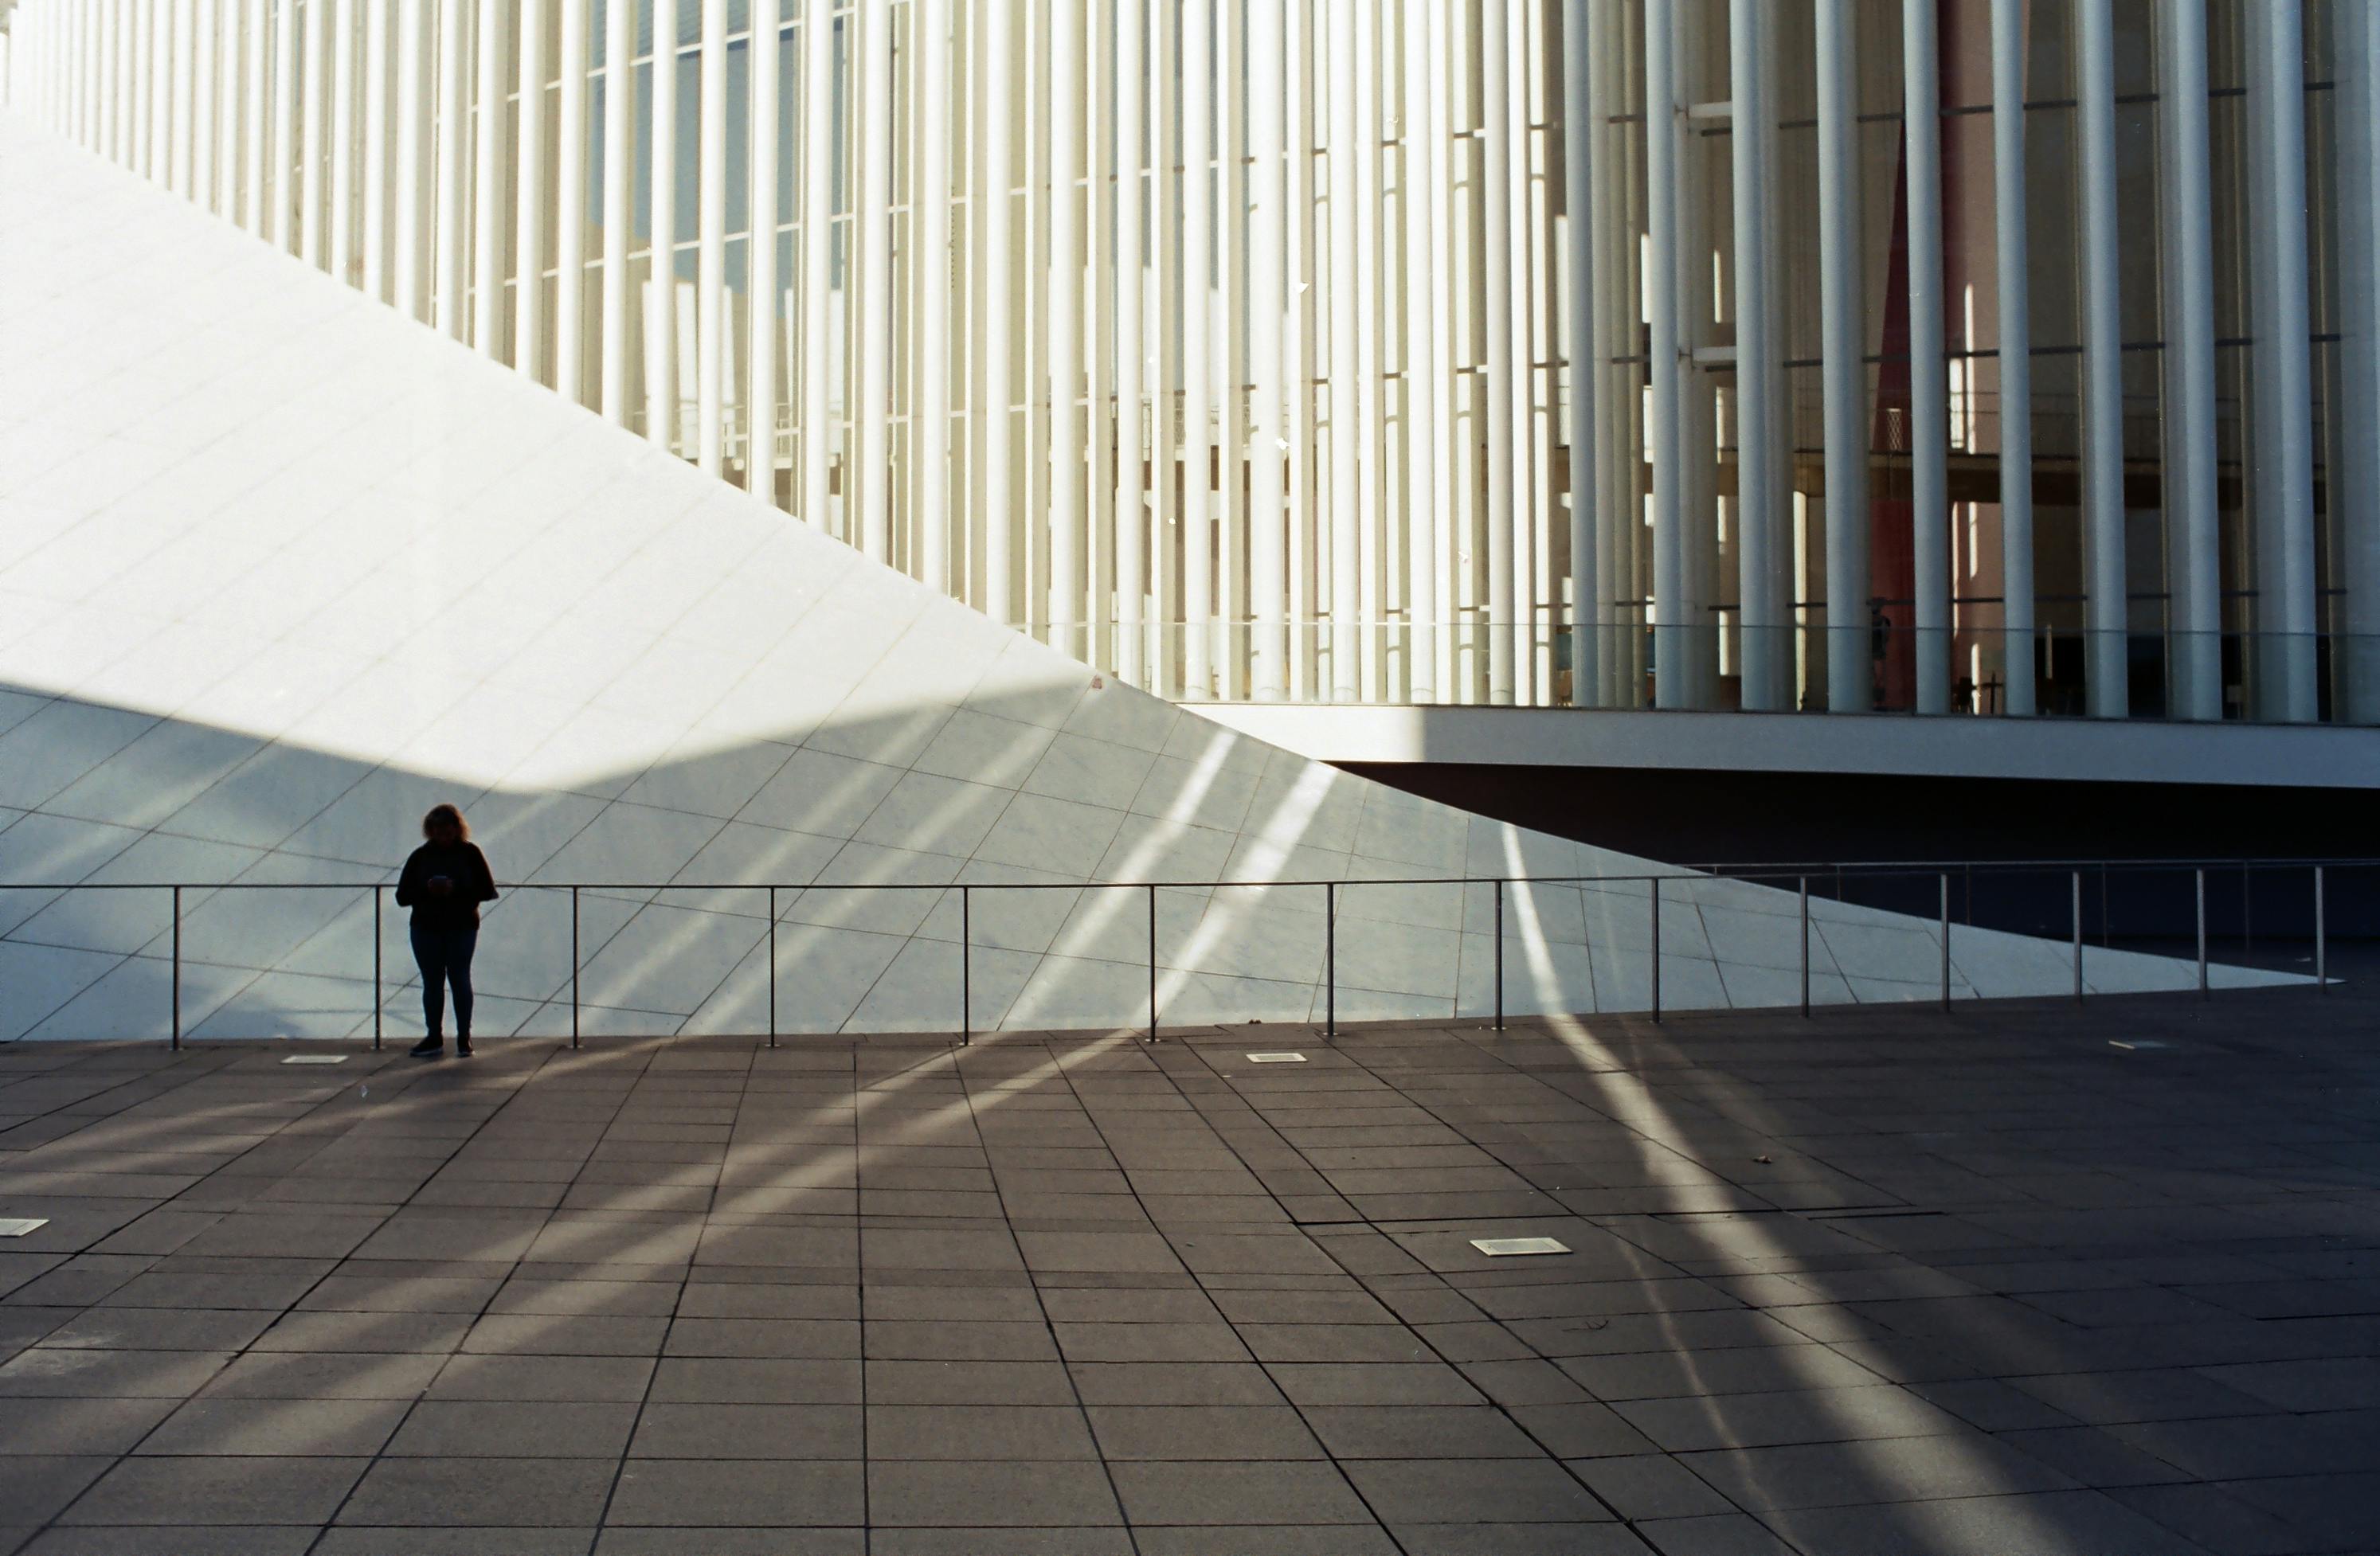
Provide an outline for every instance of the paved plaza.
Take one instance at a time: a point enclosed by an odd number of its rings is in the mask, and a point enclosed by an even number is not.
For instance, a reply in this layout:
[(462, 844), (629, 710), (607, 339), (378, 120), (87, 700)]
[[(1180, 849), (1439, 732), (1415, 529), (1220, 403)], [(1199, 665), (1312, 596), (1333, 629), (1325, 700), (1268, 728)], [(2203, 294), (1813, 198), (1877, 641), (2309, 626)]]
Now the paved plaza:
[[(1485, 1026), (1200, 1029), (1149, 1046), (1127, 1035), (912, 1041), (488, 1043), (471, 1062), (306, 1045), (15, 1045), (0, 1054), (0, 1215), (48, 1218), (0, 1254), (0, 1552), (361, 1553), (1397, 1553), (2291, 1552), (2380, 1547), (2380, 1003), (2292, 992), (1988, 1007)], [(1567, 1254), (1488, 1260), (1472, 1237), (1552, 1236)]]

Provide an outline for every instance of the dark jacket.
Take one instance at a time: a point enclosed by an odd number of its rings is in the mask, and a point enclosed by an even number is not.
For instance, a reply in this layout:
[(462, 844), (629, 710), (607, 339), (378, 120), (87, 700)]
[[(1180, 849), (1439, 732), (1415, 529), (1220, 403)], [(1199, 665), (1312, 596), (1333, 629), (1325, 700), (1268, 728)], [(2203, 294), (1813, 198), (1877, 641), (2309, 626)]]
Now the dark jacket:
[[(395, 892), (396, 904), (413, 908), (413, 923), (425, 928), (446, 929), (477, 924), (479, 903), (495, 900), (497, 894), (488, 863), (478, 846), (465, 840), (448, 848), (427, 842), (413, 851), (403, 867)], [(453, 882), (453, 890), (443, 897), (431, 894), (428, 883), (442, 875)]]

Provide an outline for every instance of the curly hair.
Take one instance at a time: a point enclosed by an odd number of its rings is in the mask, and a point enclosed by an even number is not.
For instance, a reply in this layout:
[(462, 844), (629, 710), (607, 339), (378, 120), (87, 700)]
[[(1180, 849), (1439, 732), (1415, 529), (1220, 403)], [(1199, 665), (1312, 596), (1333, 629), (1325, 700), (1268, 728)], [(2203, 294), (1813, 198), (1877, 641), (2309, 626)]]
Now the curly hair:
[(429, 838), (437, 823), (449, 822), (455, 826), (460, 838), (468, 839), (469, 828), (458, 808), (452, 803), (443, 802), (431, 808), (422, 818), (422, 831), (425, 838)]

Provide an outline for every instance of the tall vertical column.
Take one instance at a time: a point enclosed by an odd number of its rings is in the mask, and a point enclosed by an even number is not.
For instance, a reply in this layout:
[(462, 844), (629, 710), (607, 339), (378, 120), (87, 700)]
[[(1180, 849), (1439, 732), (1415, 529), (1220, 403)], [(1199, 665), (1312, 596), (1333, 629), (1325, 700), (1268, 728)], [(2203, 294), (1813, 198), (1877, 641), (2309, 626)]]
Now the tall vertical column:
[(1083, 594), (1084, 435), (1076, 401), (1082, 390), (1083, 368), (1079, 318), (1084, 300), (1081, 192), (1084, 148), (1082, 127), (1083, 19), (1080, 0), (1050, 0), (1049, 65), (1050, 219), (1045, 323), (1050, 418), (1049, 613), (1051, 644), (1069, 655), (1087, 657), (1078, 629)]
[(546, 174), (545, 91), (548, 0), (517, 0), (519, 24), (516, 146), (513, 366), (534, 381), (544, 378), (544, 223), (552, 202)]
[[(2344, 472), (2334, 507), (2341, 513), (2337, 583), (2342, 589), (2333, 649), (2340, 690), (2333, 717), (2343, 723), (2380, 724), (2380, 266), (2368, 261), (2341, 271), (2342, 338), (2338, 349), (2342, 378)], [(2337, 11), (2340, 141), (2338, 162), (2340, 251), (2347, 254), (2380, 255), (2380, 6), (2365, 5)]]
[(366, 0), (364, 36), (359, 53), (364, 74), (362, 152), (361, 284), (375, 301), (388, 300), (389, 259), (390, 83), (391, 78), (390, 0)]
[(1776, 127), (1767, 88), (1770, 44), (1766, 11), (1770, 0), (1730, 0), (1730, 66), (1736, 395), (1737, 489), (1735, 507), (1741, 647), (1741, 706), (1749, 711), (1778, 711), (1790, 706), (1785, 672), (1792, 661), (1787, 633), (1786, 574), (1779, 540), (1783, 502), (1769, 266), (1773, 228), (1768, 202)]
[[(1686, 618), (1686, 565), (1681, 455), (1682, 377), (1677, 296), (1679, 121), (1670, 0), (1647, 0), (1645, 25), (1644, 95), (1647, 155), (1646, 308), (1649, 317), (1647, 460), (1653, 472), (1653, 600), (1656, 706), (1668, 709), (1693, 706), (1691, 621)], [(1829, 3), (1847, 5), (1849, 0), (1820, 0), (1822, 12)], [(1822, 134), (1825, 103), (1822, 69)]]
[[(240, 134), (243, 116), (241, 42), (243, 0), (211, 0), (215, 11), (217, 84), (215, 90), (216, 150), (214, 154), (215, 187), (213, 209), (225, 222), (238, 222)], [(94, 2), (86, 12), (94, 31), (105, 27), (102, 4)], [(91, 131), (95, 138), (101, 132), (100, 103), (93, 102)], [(102, 78), (93, 78), (94, 90)]]
[(1150, 63), (1145, 59), (1145, 0), (1124, 0), (1115, 9), (1113, 157), (1116, 180), (1114, 287), (1114, 359), (1117, 452), (1116, 515), (1117, 672), (1129, 683), (1147, 686), (1145, 603), (1148, 589), (1148, 519), (1143, 409), (1144, 205), (1142, 182), (1147, 111), (1143, 89)]
[[(832, 284), (832, 225), (835, 181), (833, 94), (835, 32), (831, 0), (804, 0), (801, 37), (803, 77), (801, 87), (803, 124), (801, 184), (803, 244), (801, 317), (802, 360), (799, 435), (802, 467), (801, 519), (818, 528), (828, 529), (831, 462), (834, 445), (829, 382), (831, 322), (836, 310), (836, 292)], [(986, 33), (988, 43), (1004, 48), (1005, 29), (995, 17)], [(990, 76), (983, 84), (990, 88), (999, 78)]]
[(1823, 341), (1823, 395), (1826, 399), (1826, 706), (1839, 714), (1864, 714), (1876, 701), (1876, 674), (1868, 644), (1868, 376), (1866, 328), (1859, 283), (1859, 83), (1852, 27), (1852, 0), (1818, 0), (1818, 326)]
[[(175, 193), (188, 199), (192, 197), (195, 163), (196, 0), (173, 0), (172, 101), (171, 186)], [(48, 30), (55, 39), (63, 39), (65, 14), (62, 3), (54, 12)], [(51, 88), (54, 92), (64, 84), (64, 72), (57, 58), (51, 61)], [(55, 118), (62, 121), (62, 103)]]
[(358, 279), (355, 178), (357, 140), (356, 9), (359, 0), (333, 0), (330, 46), (332, 87), (331, 126), (325, 152), (329, 163), (329, 257), (331, 272), (344, 284), (354, 284)]
[(2172, 0), (2157, 11), (2162, 179), (2167, 400), (2170, 428), (2166, 454), (2166, 544), (2168, 593), (2169, 715), (2192, 719), (2219, 719), (2222, 712), (2217, 443), (2207, 21), (2204, 0)]
[(1600, 191), (1593, 182), (1595, 143), (1600, 139), (1602, 112), (1593, 54), (1600, 7), (1592, 0), (1565, 0), (1562, 11), (1562, 106), (1567, 243), (1563, 255), (1568, 309), (1564, 344), (1569, 366), (1570, 401), (1567, 422), (1570, 573), (1569, 631), (1572, 705), (1598, 706), (1602, 666), (1599, 493), (1600, 463), (1597, 456), (1597, 302), (1593, 206)]
[[(782, 35), (781, 0), (753, 0), (751, 12), (750, 96), (751, 141), (748, 251), (747, 356), (746, 489), (773, 506), (777, 506), (776, 459), (779, 295), (778, 256)], [(946, 42), (944, 91), (939, 96), (929, 93), (929, 103), (949, 103)], [(947, 15), (927, 20), (929, 50), (932, 48), (932, 27), (947, 25)], [(931, 272), (946, 280), (946, 270)], [(947, 0), (927, 0), (937, 6)]]
[(645, 392), (647, 405), (646, 437), (667, 451), (676, 452), (680, 411), (676, 299), (676, 175), (679, 159), (677, 146), (678, 0), (653, 0), (649, 279), (645, 302)]
[[(269, 114), (268, 44), (273, 18), (266, 0), (239, 0), (244, 17), (241, 42), (243, 137), (241, 150), (241, 224), (259, 238), (268, 236), (265, 196), (268, 181)], [(121, 37), (128, 0), (116, 0), (111, 31)]]
[(1439, 386), (1434, 309), (1441, 284), (1433, 252), (1440, 194), (1434, 141), (1443, 134), (1433, 83), (1440, 66), (1433, 19), (1441, 0), (1402, 0), (1400, 196), (1402, 203), (1404, 343), (1402, 382), (1406, 455), (1408, 650), (1410, 697), (1417, 705), (1435, 701), (1438, 695), (1440, 619), (1438, 612)]
[(607, 0), (605, 10), (602, 225), (600, 341), (600, 398), (602, 416), (617, 426), (627, 427), (631, 419), (628, 353), (637, 317), (630, 259), (633, 206), (634, 120), (636, 110), (636, 6), (625, 0)]
[(2250, 127), (2249, 186), (2252, 326), (2252, 389), (2253, 428), (2251, 459), (2255, 569), (2254, 597), (2256, 716), (2275, 721), (2313, 721), (2318, 711), (2315, 644), (2311, 362), (2304, 117), (2304, 30), (2301, 0), (2263, 0), (2248, 9)]
[(1903, 0), (1904, 117), (1906, 142), (1912, 430), (1912, 573), (1915, 595), (1917, 712), (1929, 714), (1949, 712), (1950, 615), (1949, 607), (1948, 384), (1944, 319), (1941, 152), (1936, 0)]
[[(214, 210), (216, 128), (219, 107), (217, 96), (216, 46), (220, 30), (220, 0), (197, 0), (194, 8), (194, 108), (191, 120), (192, 144), (191, 197), (204, 209)], [(68, 16), (71, 42), (76, 51), (69, 85), (75, 94), (69, 116), (73, 134), (82, 139), (83, 83), (80, 51), (84, 45), (94, 0), (79, 0)]]
[[(585, 263), (589, 89), (588, 0), (560, 0), (559, 14), (555, 257), (556, 283), (553, 314), (553, 383), (573, 404), (585, 404)], [(758, 76), (759, 34), (756, 6), (754, 69)]]
[(856, 469), (865, 553), (880, 561), (892, 561), (891, 499), (893, 464), (890, 435), (892, 268), (891, 259), (892, 237), (892, 0), (863, 0), (859, 41), (864, 53), (864, 78), (859, 95), (862, 199), (855, 224), (858, 303), (859, 370), (856, 420), (857, 460), (845, 463), (846, 495)]
[[(1363, 21), (1366, 0), (1330, 0), (1329, 11), (1328, 132), (1329, 262), (1325, 271), (1329, 309), (1330, 564), (1331, 629), (1329, 645), (1332, 700), (1351, 703), (1360, 696), (1358, 620), (1360, 612), (1360, 456), (1357, 332), (1361, 327), (1356, 283), (1357, 141), (1355, 30)], [(1500, 33), (1500, 18), (1488, 24)]]
[(1288, 691), (1287, 560), (1288, 532), (1285, 501), (1281, 321), (1285, 307), (1286, 90), (1281, 0), (1254, 0), (1248, 14), (1248, 108), (1250, 122), (1249, 249), (1247, 265), (1250, 396), (1247, 452), (1250, 493), (1250, 545), (1251, 689), (1258, 701), (1280, 701)]
[(1514, 0), (1485, 0), (1479, 35), (1483, 146), (1484, 276), (1496, 279), (1483, 287), (1486, 369), (1481, 391), (1486, 404), (1488, 702), (1501, 706), (1514, 701), (1516, 645), (1522, 630), (1515, 583), (1515, 527), (1523, 521), (1515, 499), (1525, 474), (1515, 454), (1513, 315), (1515, 292), (1525, 297), (1525, 286), (1515, 283), (1515, 271), (1526, 261), (1513, 243), (1513, 144), (1505, 108), (1514, 94), (1506, 13)]
[(1209, 357), (1208, 351), (1211, 283), (1214, 127), (1210, 107), (1214, 0), (1185, 0), (1182, 11), (1182, 186), (1183, 496), (1181, 512), (1184, 584), (1184, 695), (1200, 701), (1212, 695), (1211, 640), (1214, 592)]
[[(473, 178), (472, 344), (485, 356), (499, 358), (506, 339), (504, 332), (504, 237), (509, 211), (505, 185), (507, 119), (506, 24), (510, 8), (504, 0), (479, 0), (476, 48), (477, 87), (472, 124), (474, 160)], [(660, 177), (661, 148), (656, 143), (656, 180)]]
[(2082, 518), (2086, 596), (2086, 690), (2089, 711), (2096, 718), (2123, 718), (2128, 713), (2129, 612), (2125, 562), (2121, 348), (2117, 175), (2114, 111), (2114, 46), (2110, 0), (2075, 0), (2076, 83), (2081, 208)]
[(2002, 537), (2004, 707), (2010, 716), (2031, 716), (2036, 709), (2030, 301), (2025, 104), (2027, 0), (1992, 0), (1993, 114), (1998, 329), (2000, 518)]
[(437, 22), (438, 78), (434, 132), (436, 139), (435, 196), (435, 317), (438, 329), (459, 342), (467, 338), (470, 311), (465, 279), (469, 224), (466, 206), (468, 170), (466, 156), (469, 139), (468, 99), (465, 75), (470, 0), (438, 0)]
[(695, 459), (701, 472), (717, 476), (722, 472), (724, 450), (726, 266), (726, 161), (727, 0), (701, 0), (698, 168), (697, 428)]
[(307, 0), (302, 8), (302, 70), (298, 186), (301, 208), (299, 214), (300, 256), (310, 267), (323, 268), (326, 259), (328, 207), (325, 187), (331, 156), (328, 145), (332, 73), (330, 42), (334, 25), (327, 12), (344, 0)]
[(431, 175), (429, 156), (434, 72), (431, 67), (431, 0), (398, 0), (396, 49), (396, 125), (395, 153), (395, 246), (393, 270), (395, 305), (409, 317), (425, 322), (430, 319), (429, 305)]
[(297, 109), (298, 24), (297, 0), (273, 0), (273, 115), (271, 151), (270, 193), (273, 212), (273, 241), (285, 252), (298, 252), (298, 235), (296, 224), (299, 205), (291, 187), (298, 158)]

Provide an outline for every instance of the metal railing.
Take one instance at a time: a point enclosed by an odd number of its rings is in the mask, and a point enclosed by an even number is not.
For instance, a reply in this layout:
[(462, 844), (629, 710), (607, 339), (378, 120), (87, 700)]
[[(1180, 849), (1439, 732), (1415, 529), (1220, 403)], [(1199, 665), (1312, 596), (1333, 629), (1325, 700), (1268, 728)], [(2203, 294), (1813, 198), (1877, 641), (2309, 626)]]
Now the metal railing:
[[(768, 1043), (778, 1045), (778, 908), (783, 893), (957, 893), (960, 917), (959, 1043), (972, 1043), (972, 899), (977, 892), (1102, 891), (1143, 893), (1147, 906), (1148, 1041), (1160, 1032), (1159, 893), (1229, 889), (1319, 892), (1324, 911), (1324, 1035), (1337, 1036), (1339, 894), (1343, 887), (1489, 887), (1493, 905), (1493, 1026), (1505, 1029), (1505, 897), (1512, 887), (1646, 887), (1650, 1019), (1662, 1021), (1662, 883), (1728, 881), (1789, 890), (1796, 897), (1799, 923), (1801, 1015), (1812, 1013), (1811, 899), (1814, 880), (1849, 905), (1854, 881), (1931, 881), (1930, 903), (1939, 942), (1939, 1004), (1948, 1010), (1953, 998), (1953, 882), (1967, 881), (1970, 928), (1975, 874), (2058, 873), (2068, 876), (2074, 998), (2085, 999), (2085, 878), (2095, 871), (2103, 883), (2102, 946), (2108, 946), (2103, 889), (2111, 872), (2191, 873), (2198, 993), (2211, 994), (2207, 884), (2209, 871), (2311, 870), (2313, 980), (2318, 992), (2329, 989), (2327, 872), (2342, 868), (2380, 869), (2380, 859), (2191, 861), (1946, 861), (1719, 864), (1633, 874), (1394, 877), (1354, 880), (1164, 880), (1135, 882), (949, 884), (803, 882), (520, 883), (506, 890), (567, 894), (570, 906), (571, 1046), (582, 1045), (581, 894), (765, 893), (769, 906)], [(392, 881), (0, 883), (6, 892), (157, 892), (170, 897), (171, 1047), (183, 1044), (182, 971), (185, 891), (346, 891), (370, 894), (372, 904), (372, 1047), (381, 1049), (384, 1036), (384, 913)]]

